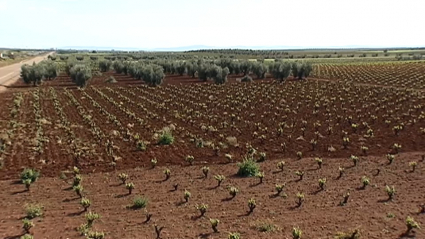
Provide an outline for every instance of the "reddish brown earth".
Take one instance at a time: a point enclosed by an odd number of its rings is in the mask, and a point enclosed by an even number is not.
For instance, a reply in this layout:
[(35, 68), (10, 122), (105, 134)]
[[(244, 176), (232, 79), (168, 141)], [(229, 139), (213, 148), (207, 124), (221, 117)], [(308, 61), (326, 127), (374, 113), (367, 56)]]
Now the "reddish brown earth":
[[(92, 201), (91, 211), (101, 214), (101, 220), (94, 222), (94, 230), (106, 232), (107, 238), (155, 238), (153, 225), (165, 226), (163, 238), (226, 238), (227, 232), (240, 232), (242, 238), (291, 238), (292, 227), (297, 226), (303, 231), (303, 239), (332, 238), (339, 231), (347, 232), (358, 227), (362, 233), (362, 238), (397, 238), (407, 230), (404, 221), (407, 216), (412, 216), (419, 224), (425, 225), (425, 214), (417, 214), (419, 204), (424, 203), (425, 162), (420, 162), (415, 172), (411, 172), (407, 162), (420, 159), (420, 154), (416, 153), (401, 154), (392, 165), (388, 165), (384, 157), (363, 157), (357, 167), (352, 167), (352, 163), (345, 159), (325, 159), (322, 169), (318, 169), (312, 158), (294, 159), (285, 159), (286, 165), (283, 172), (278, 172), (276, 166), (277, 161), (267, 161), (259, 165), (266, 174), (262, 185), (257, 178), (238, 178), (234, 176), (237, 171), (237, 164), (210, 165), (210, 176), (206, 179), (202, 178), (201, 163), (191, 166), (170, 166), (172, 177), (164, 182), (163, 167), (153, 169), (140, 167), (132, 170), (90, 174), (84, 175), (82, 184), (85, 190), (85, 196)], [(27, 203), (41, 203), (44, 207), (44, 216), (35, 220), (35, 226), (32, 231), (36, 238), (81, 238), (75, 229), (85, 221), (78, 198), (73, 191), (68, 191), (72, 178), (63, 181), (57, 177), (42, 177), (33, 186), (30, 192), (21, 192), (25, 188), (11, 180), (1, 181), (1, 217), (0, 236), (7, 239), (22, 233), (20, 218), (25, 216), (23, 206)], [(137, 196), (145, 196), (150, 200), (146, 210), (132, 210), (124, 208)], [(116, 177), (121, 172), (128, 173), (135, 187), (132, 195), (127, 195), (127, 191)], [(270, 222), (280, 229), (274, 232), (266, 233), (259, 232), (256, 226)], [(397, 192), (393, 201), (386, 201), (387, 196), (384, 190), (386, 185), (393, 185)], [(287, 197), (275, 197), (274, 185), (286, 183), (285, 192)], [(205, 217), (199, 218), (195, 204), (207, 203), (209, 207)], [(241, 192), (233, 199), (228, 201), (229, 195), (225, 188), (230, 185), (238, 187)], [(294, 208), (296, 192), (304, 192), (305, 201), (301, 208)], [(219, 233), (212, 233), (208, 218), (216, 218), (220, 220)], [(258, 206), (251, 215), (247, 215), (247, 200), (254, 197)], [(361, 186), (360, 178), (365, 175), (371, 179), (371, 185), (364, 190), (357, 189)], [(227, 178), (219, 188), (214, 188), (217, 184), (212, 175), (223, 174)], [(328, 178), (325, 191), (318, 191), (318, 178)], [(338, 206), (345, 192), (351, 193), (348, 205)], [(184, 188), (193, 193), (188, 203), (182, 203)], [(296, 181), (295, 170), (303, 170), (307, 173), (302, 181)], [(346, 168), (346, 173), (341, 179), (337, 179), (339, 165)], [(152, 221), (144, 225), (146, 211), (153, 214)], [(424, 238), (425, 234), (422, 230), (415, 230), (416, 238)], [(174, 183), (179, 183), (179, 190), (172, 192)]]
[[(62, 76), (37, 88), (18, 83), (1, 95), (0, 116), (1, 136), (6, 135), (6, 149), (0, 156), (3, 166), (0, 171), (2, 208), (7, 210), (1, 217), (0, 236), (8, 239), (21, 233), (23, 205), (30, 202), (42, 203), (45, 208), (45, 217), (35, 220), (34, 238), (80, 238), (74, 228), (84, 222), (84, 214), (76, 215), (80, 209), (74, 192), (63, 190), (70, 186), (58, 178), (59, 174), (77, 165), (83, 171), (85, 195), (93, 202), (92, 210), (101, 214), (101, 220), (95, 223), (95, 229), (107, 233), (107, 238), (154, 238), (153, 223), (165, 226), (163, 238), (225, 238), (228, 232), (240, 232), (243, 238), (290, 238), (292, 227), (299, 226), (303, 231), (303, 238), (333, 238), (336, 232), (360, 228), (363, 238), (398, 238), (405, 230), (404, 219), (409, 215), (421, 224), (425, 223), (423, 214), (417, 216), (418, 205), (424, 203), (424, 167), (420, 157), (425, 151), (425, 115), (423, 111), (425, 101), (424, 92), (312, 79), (306, 82), (291, 81), (281, 84), (269, 79), (246, 84), (236, 81), (242, 76), (230, 76), (228, 85), (218, 86), (185, 76), (167, 76), (163, 87), (150, 88), (127, 76), (108, 73), (95, 77), (85, 90), (78, 90), (68, 77)], [(250, 144), (259, 152), (265, 152), (268, 160), (260, 165), (266, 175), (264, 184), (253, 186), (258, 180), (254, 178), (242, 179), (233, 176), (237, 170), (237, 164), (226, 164), (225, 154), (231, 154), (234, 161), (240, 161), (247, 151), (246, 144)], [(13, 184), (25, 166), (41, 170), (42, 176), (32, 187), (30, 192), (22, 192), (23, 185)], [(124, 209), (136, 195), (145, 195), (151, 200), (147, 210), (154, 215), (151, 224), (143, 224), (144, 212)], [(41, 131), (44, 137), (41, 155), (35, 152), (37, 127), (34, 103), (37, 90), (40, 96)], [(158, 146), (153, 136), (164, 127), (173, 124), (175, 141), (171, 146)], [(116, 186), (118, 172), (127, 172), (136, 186), (134, 194), (126, 197), (124, 185)], [(281, 228), (277, 232), (264, 234), (259, 232), (253, 225), (268, 221)], [(126, 130), (148, 142), (147, 151), (137, 151), (135, 139), (125, 137)], [(286, 183), (288, 198), (272, 197), (275, 183)], [(210, 205), (206, 218), (192, 219), (198, 214), (194, 207), (198, 202)], [(396, 153), (392, 146), (396, 143), (403, 145), (393, 165), (386, 165), (386, 153)], [(232, 201), (221, 201), (228, 196), (226, 185), (236, 185), (242, 192)], [(381, 202), (386, 198), (385, 185), (394, 185), (398, 192), (393, 202)], [(12, 119), (13, 99), (21, 92), (23, 100), (16, 117)], [(301, 208), (293, 209), (296, 192), (305, 192), (306, 202)], [(258, 207), (252, 215), (246, 216), (247, 200), (252, 197), (257, 200)], [(220, 233), (210, 233), (209, 217), (220, 219)], [(221, 188), (211, 189), (216, 183), (212, 175), (223, 174), (228, 178)], [(111, 164), (113, 157), (107, 154), (106, 143), (108, 139), (114, 141), (115, 169)], [(357, 190), (362, 176), (370, 176), (372, 185), (365, 190)], [(182, 200), (184, 188), (193, 193), (189, 204), (176, 205)], [(337, 205), (346, 191), (351, 191), (350, 203), (343, 207)], [(316, 193), (319, 178), (328, 178), (326, 191)], [(200, 179), (202, 165), (211, 166), (210, 179)], [(287, 166), (283, 173), (274, 173), (278, 160), (286, 160)], [(172, 176), (168, 182), (161, 182), (165, 167), (171, 168)], [(360, 157), (360, 166), (351, 168), (350, 154)], [(322, 157), (324, 161), (323, 169), (317, 170), (313, 157)], [(306, 171), (304, 181), (296, 182), (295, 170)], [(336, 180), (339, 166), (346, 167), (347, 173), (342, 179)], [(193, 154), (196, 166), (187, 167), (184, 158)], [(87, 151), (79, 158), (74, 157), (75, 145)], [(415, 173), (408, 172), (410, 161), (418, 161)], [(104, 84), (105, 79), (112, 75), (119, 81), (114, 84)], [(159, 167), (151, 170), (149, 166), (152, 158), (157, 158)], [(235, 136), (239, 145), (230, 145), (225, 138)], [(345, 134), (351, 141), (345, 150), (341, 142)], [(170, 192), (173, 184), (178, 182), (181, 188), (176, 192)], [(192, 141), (203, 138), (204, 146), (200, 148)], [(396, 136), (392, 127), (402, 125), (403, 129)], [(417, 239), (424, 237), (424, 232), (415, 230)], [(218, 154), (209, 144), (221, 145)], [(309, 141), (313, 139), (318, 141), (314, 151)], [(362, 154), (361, 146), (368, 146), (367, 156)], [(304, 159), (296, 160), (296, 152), (302, 152)], [(373, 137), (366, 137), (368, 128), (373, 130)], [(358, 124), (357, 130), (352, 129), (350, 122)], [(394, 214), (396, 218), (387, 218), (388, 213)], [(218, 130), (206, 130), (209, 126)], [(68, 135), (66, 128), (73, 133)]]

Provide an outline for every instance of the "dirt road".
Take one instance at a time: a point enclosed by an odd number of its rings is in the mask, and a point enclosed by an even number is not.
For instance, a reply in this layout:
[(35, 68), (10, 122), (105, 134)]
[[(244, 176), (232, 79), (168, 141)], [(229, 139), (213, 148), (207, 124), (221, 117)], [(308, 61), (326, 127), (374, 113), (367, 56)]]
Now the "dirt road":
[(29, 60), (22, 61), (22, 62), (0, 68), (0, 92), (6, 89), (6, 86), (8, 86), (12, 84), (18, 80), (20, 75), (21, 67), (24, 64), (31, 64), (34, 62), (38, 63), (43, 60), (47, 59), (48, 55), (50, 55), (54, 52), (50, 52), (50, 53), (39, 56), (36, 57)]

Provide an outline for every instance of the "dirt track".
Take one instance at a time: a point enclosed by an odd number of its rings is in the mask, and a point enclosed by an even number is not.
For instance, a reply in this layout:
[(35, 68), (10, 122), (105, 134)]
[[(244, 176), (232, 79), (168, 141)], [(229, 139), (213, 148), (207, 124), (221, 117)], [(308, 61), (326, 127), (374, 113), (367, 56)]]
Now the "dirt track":
[(28, 60), (22, 61), (18, 63), (3, 67), (0, 68), (0, 92), (1, 92), (7, 88), (4, 86), (8, 86), (12, 84), (18, 79), (20, 74), (21, 66), (25, 64), (31, 64), (34, 62), (38, 63), (39, 62), (47, 58), (47, 56), (52, 54), (54, 52), (50, 52), (50, 53), (39, 56), (36, 57)]

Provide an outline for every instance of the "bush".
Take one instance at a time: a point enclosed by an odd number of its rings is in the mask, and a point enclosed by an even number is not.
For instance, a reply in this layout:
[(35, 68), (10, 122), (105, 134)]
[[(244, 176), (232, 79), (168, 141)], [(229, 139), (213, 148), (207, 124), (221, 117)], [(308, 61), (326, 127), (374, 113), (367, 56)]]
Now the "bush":
[(133, 200), (133, 204), (129, 207), (132, 209), (141, 209), (146, 207), (148, 203), (148, 199), (143, 197), (137, 197)]
[(125, 68), (125, 65), (122, 63), (124, 62), (116, 61), (113, 64), (113, 68), (117, 74), (120, 74), (128, 70), (123, 69)]
[(150, 64), (143, 67), (139, 70), (141, 74), (141, 78), (150, 86), (157, 86), (161, 84), (162, 84), (163, 80), (165, 77), (163, 67), (154, 64)]
[(294, 78), (297, 77), (298, 79), (302, 79), (304, 77), (308, 77), (310, 74), (312, 70), (312, 64), (308, 62), (293, 62), (291, 68), (292, 66), (292, 73)]
[(167, 128), (165, 128), (162, 132), (159, 138), (158, 144), (163, 145), (169, 145), (173, 143), (174, 141), (174, 135), (173, 137), (171, 129)]
[(33, 204), (29, 204), (25, 206), (26, 218), (29, 219), (33, 219), (37, 217), (41, 217), (43, 214), (42, 209), (43, 211), (43, 207), (39, 205)]
[(82, 88), (86, 86), (88, 81), (92, 78), (92, 75), (91, 68), (85, 65), (81, 64), (73, 66), (70, 70), (70, 76), (73, 82), (77, 84), (77, 86), (82, 87)]
[(257, 77), (259, 79), (264, 79), (268, 70), (266, 65), (263, 63), (257, 63), (253, 65), (253, 72)]
[(42, 79), (48, 79), (48, 80), (56, 78), (59, 74), (59, 68), (57, 63), (49, 61), (42, 61), (37, 65), (42, 73)]
[(39, 178), (40, 174), (39, 172), (34, 169), (24, 169), (22, 173), (20, 174), (20, 178), (23, 184), (25, 180), (30, 180), (32, 184), (33, 183)]
[(237, 175), (243, 177), (248, 177), (255, 176), (259, 171), (259, 167), (255, 160), (252, 158), (245, 158), (243, 161), (243, 162), (238, 163), (239, 171), (238, 169)]
[(110, 69), (112, 65), (112, 62), (108, 60), (101, 60), (103, 61), (99, 61), (99, 68), (101, 72), (108, 72)]
[(269, 66), (269, 70), (275, 79), (277, 79), (281, 81), (283, 81), (289, 76), (291, 71), (291, 67), (290, 63), (286, 62), (275, 62)]
[(31, 66), (24, 64), (25, 65), (21, 66), (21, 77), (26, 84), (34, 83), (33, 84), (34, 86), (38, 85), (46, 74), (45, 68), (41, 65), (40, 64), (36, 65), (34, 64)]

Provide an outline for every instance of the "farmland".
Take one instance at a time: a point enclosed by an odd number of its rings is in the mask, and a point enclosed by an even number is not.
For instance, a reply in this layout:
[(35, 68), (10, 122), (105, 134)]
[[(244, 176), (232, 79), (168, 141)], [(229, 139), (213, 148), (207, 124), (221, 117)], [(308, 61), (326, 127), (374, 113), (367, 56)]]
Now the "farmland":
[[(88, 210), (101, 215), (91, 229), (104, 232), (107, 238), (155, 238), (154, 225), (164, 226), (162, 238), (227, 238), (230, 232), (240, 234), (242, 238), (292, 238), (294, 227), (302, 230), (302, 238), (334, 238), (338, 231), (350, 233), (358, 229), (363, 238), (396, 238), (414, 235), (418, 238), (425, 237), (424, 231), (414, 229), (406, 233), (406, 219), (409, 215), (420, 224), (425, 225), (425, 215), (417, 212), (425, 202), (424, 173), (425, 118), (424, 61), (413, 61), (314, 63), (308, 80), (298, 80), (291, 76), (285, 81), (276, 79), (271, 71), (259, 79), (255, 64), (246, 70), (255, 80), (242, 83), (243, 73), (231, 69), (224, 84), (213, 84), (212, 80), (201, 80), (191, 77), (188, 63), (183, 74), (168, 71), (165, 63), (157, 62), (165, 68), (165, 78), (160, 86), (153, 87), (138, 78), (142, 72), (117, 73), (118, 65), (92, 77), (84, 88), (78, 88), (68, 75), (62, 72), (53, 80), (44, 80), (36, 88), (20, 82), (0, 96), (4, 103), (0, 105), (1, 149), (0, 185), (3, 190), (1, 207), (6, 209), (0, 227), (0, 236), (7, 238), (22, 234), (23, 205), (30, 203), (43, 203), (44, 215), (39, 219), (34, 219), (35, 226), (31, 231), (35, 238), (83, 238), (76, 229), (85, 222), (85, 212), (81, 212), (80, 199), (70, 187), (77, 176), (82, 178), (83, 196), (93, 202)], [(33, 168), (42, 174), (27, 192), (24, 185), (14, 183), (24, 168)], [(255, 161), (260, 170), (252, 177), (239, 177), (237, 173), (242, 160)], [(137, 210), (126, 208), (137, 195), (149, 199), (147, 207)], [(219, 81), (224, 67), (232, 64), (223, 61), (209, 67), (220, 73), (215, 76)], [(127, 174), (135, 190), (127, 195), (130, 184), (120, 184), (119, 174)], [(218, 232), (212, 231), (210, 219), (219, 219)], [(249, 199), (254, 199), (256, 206), (252, 213), (247, 213)], [(204, 217), (196, 207), (203, 204), (209, 205)], [(101, 68), (94, 58), (89, 67), (95, 71)], [(239, 190), (236, 196), (228, 196), (231, 186)], [(226, 177), (221, 185), (217, 187), (217, 174)], [(129, 67), (136, 71), (139, 63), (129, 63)], [(145, 214), (152, 214), (151, 221), (145, 222)], [(394, 198), (390, 196), (391, 186), (396, 189)], [(190, 199), (184, 200), (185, 191), (190, 192)], [(283, 188), (283, 193), (275, 193), (279, 185)], [(106, 83), (113, 77), (115, 83)], [(169, 178), (163, 174), (169, 169)]]

